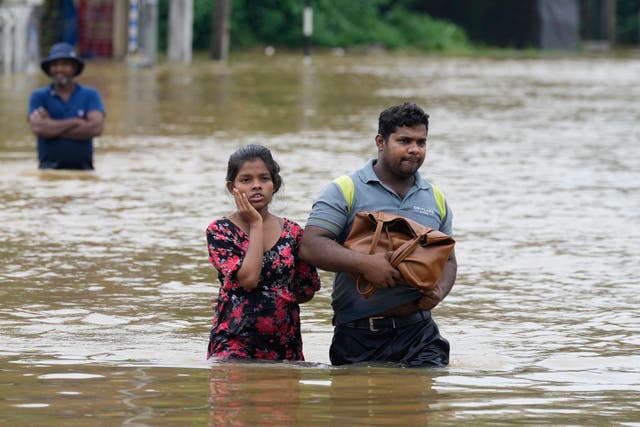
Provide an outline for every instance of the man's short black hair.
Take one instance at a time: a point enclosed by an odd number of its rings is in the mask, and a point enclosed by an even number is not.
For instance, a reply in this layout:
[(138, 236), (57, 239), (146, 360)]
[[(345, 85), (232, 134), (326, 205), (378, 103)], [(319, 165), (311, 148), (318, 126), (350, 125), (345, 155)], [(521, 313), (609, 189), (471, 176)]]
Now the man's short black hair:
[(405, 126), (414, 126), (424, 124), (428, 131), (429, 119), (429, 115), (424, 112), (423, 109), (414, 103), (406, 102), (402, 104), (390, 107), (381, 112), (379, 119), (378, 132), (386, 142), (390, 134), (396, 131), (398, 127)]

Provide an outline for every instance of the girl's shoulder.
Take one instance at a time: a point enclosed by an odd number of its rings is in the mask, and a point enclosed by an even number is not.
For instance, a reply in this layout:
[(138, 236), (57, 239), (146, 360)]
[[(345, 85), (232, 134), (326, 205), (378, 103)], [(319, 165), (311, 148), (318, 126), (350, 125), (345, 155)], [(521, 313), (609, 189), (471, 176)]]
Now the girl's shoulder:
[(289, 218), (284, 217), (282, 218), (283, 222), (283, 230), (287, 231), (290, 234), (295, 235), (302, 234), (302, 227), (295, 221)]
[(212, 221), (207, 227), (207, 231), (210, 232), (224, 230), (235, 229), (236, 227), (234, 223), (227, 217), (223, 216)]

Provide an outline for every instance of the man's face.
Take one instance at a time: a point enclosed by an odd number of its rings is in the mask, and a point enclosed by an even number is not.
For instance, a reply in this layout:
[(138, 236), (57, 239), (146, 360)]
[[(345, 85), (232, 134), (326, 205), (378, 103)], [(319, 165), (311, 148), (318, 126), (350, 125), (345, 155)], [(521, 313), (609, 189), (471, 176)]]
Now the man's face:
[(77, 65), (75, 61), (68, 59), (58, 59), (51, 62), (49, 66), (49, 72), (52, 78), (55, 85), (62, 86), (66, 86), (72, 83), (74, 77), (77, 69)]
[(379, 152), (379, 159), (387, 170), (391, 173), (400, 177), (406, 177), (413, 176), (423, 163), (426, 155), (426, 148), (427, 128), (425, 125), (403, 126), (398, 128), (394, 133), (390, 134), (386, 143), (380, 134), (376, 136), (376, 142)]

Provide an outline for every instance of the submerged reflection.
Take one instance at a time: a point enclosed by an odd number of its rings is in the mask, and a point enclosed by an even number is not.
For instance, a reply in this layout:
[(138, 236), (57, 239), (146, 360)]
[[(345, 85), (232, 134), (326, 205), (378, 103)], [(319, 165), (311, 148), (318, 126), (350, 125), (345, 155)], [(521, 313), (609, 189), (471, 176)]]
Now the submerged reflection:
[(445, 407), (438, 392), (433, 389), (433, 377), (443, 375), (444, 371), (429, 369), (404, 369), (396, 367), (351, 367), (347, 368), (313, 367), (306, 364), (272, 363), (222, 363), (212, 366), (210, 378), (210, 426), (243, 426), (264, 425), (275, 426), (304, 425), (403, 425), (421, 426), (428, 424), (427, 420), (451, 418), (451, 414)]
[(300, 391), (299, 382), (302, 375), (302, 371), (293, 367), (284, 366), (280, 363), (257, 363), (223, 362), (214, 365), (211, 370), (209, 399), (210, 405), (210, 426), (252, 426), (256, 425), (273, 426), (282, 426), (297, 425), (297, 413), (300, 400)]
[(428, 425), (427, 418), (433, 419), (431, 415), (438, 401), (438, 393), (432, 389), (434, 370), (428, 369), (403, 369), (395, 367), (365, 367), (335, 370), (331, 375), (330, 398), (330, 412), (336, 420), (351, 419), (354, 425), (358, 424), (371, 425), (400, 425), (398, 420), (402, 420), (402, 425)]

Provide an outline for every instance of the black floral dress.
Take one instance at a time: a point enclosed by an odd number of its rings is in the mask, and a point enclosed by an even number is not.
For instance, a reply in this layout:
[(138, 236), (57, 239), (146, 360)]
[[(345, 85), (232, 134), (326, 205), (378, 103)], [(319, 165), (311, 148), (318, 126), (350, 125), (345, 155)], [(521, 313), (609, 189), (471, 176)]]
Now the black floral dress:
[(238, 283), (237, 274), (248, 248), (248, 235), (227, 218), (223, 217), (212, 222), (206, 230), (209, 259), (218, 272), (220, 288), (212, 325), (207, 357), (279, 360), (304, 360), (299, 317), (299, 305), (296, 300), (296, 295), (313, 295), (320, 287), (320, 282), (316, 269), (298, 258), (298, 250), (302, 234), (302, 228), (294, 221), (284, 218), (282, 231), (279, 239), (274, 246), (263, 254), (263, 264), (258, 286), (254, 289), (244, 289)]

